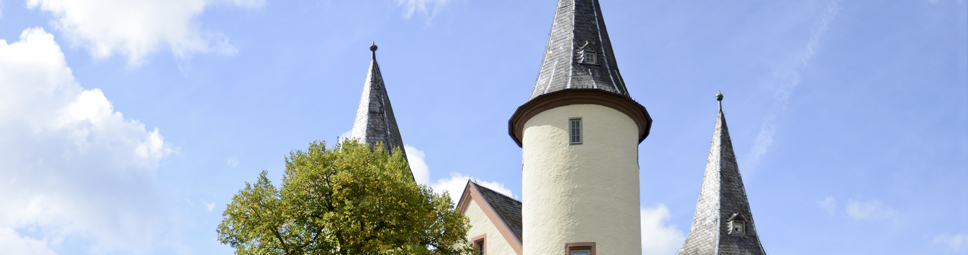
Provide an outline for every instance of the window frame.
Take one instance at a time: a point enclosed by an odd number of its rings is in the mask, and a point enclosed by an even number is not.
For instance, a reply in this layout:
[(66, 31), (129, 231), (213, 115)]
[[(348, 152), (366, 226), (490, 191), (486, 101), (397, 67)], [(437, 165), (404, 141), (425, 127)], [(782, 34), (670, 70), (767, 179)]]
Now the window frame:
[(572, 255), (572, 251), (579, 250), (590, 250), (590, 255), (596, 255), (596, 243), (594, 242), (576, 242), (572, 243), (569, 243), (565, 244), (565, 255)]
[[(579, 145), (583, 144), (584, 139), (583, 138), (583, 131), (584, 127), (582, 117), (570, 117), (568, 123), (568, 135), (569, 145)], [(577, 127), (577, 143), (574, 138), (576, 137), (575, 130), (576, 128), (574, 124), (577, 122), (578, 126)]]
[(734, 220), (729, 222), (729, 234), (734, 235), (746, 235), (745, 230), (746, 226), (745, 221), (741, 220)]
[(747, 235), (747, 229), (745, 217), (738, 213), (734, 213), (732, 216), (727, 219), (728, 224), (727, 229), (727, 234), (732, 235), (740, 235), (744, 236)]
[(475, 251), (480, 251), (482, 252), (478, 255), (486, 255), (487, 253), (487, 245), (488, 247), (486, 240), (487, 234), (482, 234), (482, 235), (475, 237), (471, 239), (472, 241), (473, 247)]
[(597, 52), (596, 52), (592, 50), (586, 50), (583, 54), (583, 64), (592, 65), (598, 65), (598, 59)]

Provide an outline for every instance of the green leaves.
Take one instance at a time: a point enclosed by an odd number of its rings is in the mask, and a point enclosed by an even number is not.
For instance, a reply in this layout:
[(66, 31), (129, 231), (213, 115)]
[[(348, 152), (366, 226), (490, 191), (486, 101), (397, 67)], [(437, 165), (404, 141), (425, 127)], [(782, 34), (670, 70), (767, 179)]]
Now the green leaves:
[(281, 190), (272, 186), (264, 170), (255, 185), (248, 185), (235, 196), (223, 215), (223, 222), (218, 226), (219, 241), (235, 248), (238, 254), (470, 254), (471, 248), (465, 237), (469, 222), (451, 203), (448, 195), (435, 195), (429, 187), (414, 182), (406, 161), (397, 147), (391, 155), (380, 144), (372, 147), (354, 140), (347, 140), (331, 149), (326, 149), (325, 143), (313, 142), (307, 151), (293, 151), (286, 160), (286, 169)]

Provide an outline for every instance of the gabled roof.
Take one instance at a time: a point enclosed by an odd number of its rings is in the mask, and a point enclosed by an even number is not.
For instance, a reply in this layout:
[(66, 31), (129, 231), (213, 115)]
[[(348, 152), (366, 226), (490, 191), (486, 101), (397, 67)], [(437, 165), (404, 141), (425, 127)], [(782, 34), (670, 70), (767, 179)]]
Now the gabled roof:
[[(741, 254), (760, 255), (765, 253), (756, 231), (747, 197), (729, 135), (721, 103), (722, 94), (718, 94), (717, 98), (720, 102), (719, 111), (708, 159), (701, 191), (691, 229), (678, 255), (700, 255)], [(728, 228), (728, 221), (742, 218), (746, 223), (744, 232), (730, 234)]]
[(485, 187), (479, 185), (472, 181), (468, 181), (460, 200), (458, 203), (458, 209), (465, 214), (470, 202), (475, 201), (502, 234), (507, 241), (518, 254), (522, 254), (522, 204), (521, 202)]
[(355, 121), (351, 132), (351, 136), (363, 142), (370, 144), (371, 146), (381, 142), (387, 150), (392, 152), (392, 148), (400, 148), (403, 158), (407, 158), (401, 136), (399, 131), (380, 70), (374, 54), (378, 47), (374, 44), (370, 46), (372, 54), (370, 67), (368, 72)]
[[(629, 95), (616, 63), (614, 55), (598, 0), (559, 0), (552, 27), (547, 44), (539, 75), (529, 100), (545, 94), (568, 89), (596, 89), (610, 92), (628, 97)], [(593, 51), (598, 55), (594, 64), (583, 63), (583, 49)]]

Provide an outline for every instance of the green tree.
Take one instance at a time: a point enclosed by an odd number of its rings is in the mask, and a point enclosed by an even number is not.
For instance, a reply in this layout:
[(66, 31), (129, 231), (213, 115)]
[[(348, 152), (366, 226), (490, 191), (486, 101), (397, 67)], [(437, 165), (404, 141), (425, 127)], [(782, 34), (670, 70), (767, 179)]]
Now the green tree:
[(255, 184), (248, 184), (236, 195), (223, 214), (224, 219), (218, 227), (219, 241), (235, 248), (237, 254), (428, 254), (470, 254), (472, 249), (465, 237), (468, 226), (468, 219), (454, 208), (447, 193), (436, 196), (428, 186), (414, 183), (406, 161), (400, 155), (398, 147), (391, 155), (379, 145), (371, 147), (354, 140), (347, 140), (327, 150), (324, 143), (313, 142), (307, 151), (293, 151), (286, 159), (286, 169), (280, 189), (273, 186), (263, 170)]

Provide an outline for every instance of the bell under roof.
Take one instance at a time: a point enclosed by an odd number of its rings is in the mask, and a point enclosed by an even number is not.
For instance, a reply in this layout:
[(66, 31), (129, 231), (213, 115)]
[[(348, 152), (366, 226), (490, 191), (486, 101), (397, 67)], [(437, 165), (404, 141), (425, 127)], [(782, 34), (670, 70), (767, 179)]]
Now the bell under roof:
[[(720, 103), (719, 110), (707, 163), (700, 195), (691, 229), (681, 249), (676, 255), (700, 255), (741, 254), (760, 255), (765, 254), (756, 230), (751, 211), (730, 138), (721, 102), (722, 94), (716, 95)], [(743, 231), (733, 231), (730, 226), (741, 226)]]
[(371, 63), (368, 71), (355, 121), (350, 136), (373, 146), (381, 142), (387, 151), (392, 152), (393, 148), (399, 148), (405, 160), (407, 157), (390, 101), (375, 55), (377, 48), (375, 44), (370, 45), (371, 53)]
[(530, 100), (542, 95), (569, 89), (596, 89), (614, 93), (628, 97), (629, 95), (617, 65), (598, 0), (559, 0), (557, 8), (538, 77), (529, 99)]

